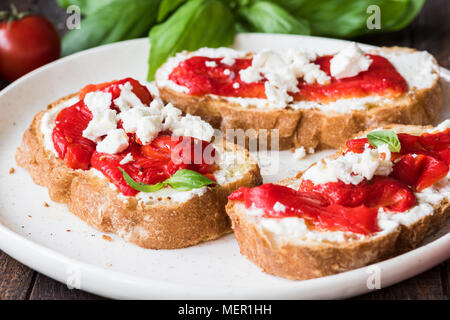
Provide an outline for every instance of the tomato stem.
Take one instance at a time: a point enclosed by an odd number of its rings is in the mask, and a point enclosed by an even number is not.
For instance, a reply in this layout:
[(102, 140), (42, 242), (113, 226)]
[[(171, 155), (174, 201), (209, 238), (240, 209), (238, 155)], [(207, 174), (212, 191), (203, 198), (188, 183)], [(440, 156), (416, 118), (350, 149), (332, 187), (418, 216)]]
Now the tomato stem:
[(17, 8), (14, 4), (10, 4), (10, 10), (8, 11), (9, 10), (0, 11), (0, 21), (8, 21), (8, 27), (12, 22), (16, 20), (20, 20), (27, 16), (31, 14), (31, 12), (23, 11), (25, 12), (19, 12)]

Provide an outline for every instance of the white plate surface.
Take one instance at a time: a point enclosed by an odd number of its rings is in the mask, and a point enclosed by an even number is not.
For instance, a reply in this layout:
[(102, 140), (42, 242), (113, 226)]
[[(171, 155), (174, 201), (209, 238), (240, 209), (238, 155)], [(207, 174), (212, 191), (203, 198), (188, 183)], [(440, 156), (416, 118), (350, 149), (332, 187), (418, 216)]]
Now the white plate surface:
[[(147, 67), (148, 39), (139, 39), (96, 48), (73, 55), (43, 67), (15, 82), (0, 93), (1, 114), (0, 123), (0, 248), (13, 257), (32, 268), (64, 283), (80, 284), (81, 289), (107, 297), (117, 298), (160, 299), (267, 299), (344, 298), (368, 292), (367, 281), (373, 269), (363, 268), (328, 277), (305, 281), (292, 281), (265, 274), (239, 253), (239, 248), (233, 235), (228, 235), (217, 240), (189, 248), (176, 250), (146, 250), (127, 243), (114, 236), (112, 242), (102, 239), (102, 234), (93, 229), (71, 214), (65, 206), (50, 201), (46, 189), (35, 185), (25, 170), (17, 167), (14, 158), (15, 150), (25, 129), (29, 126), (33, 116), (51, 102), (90, 83), (97, 83), (130, 76), (145, 81)], [(377, 264), (381, 277), (381, 286), (385, 287), (427, 270), (450, 257), (450, 222), (444, 229), (418, 249), (392, 259)], [(235, 48), (252, 50), (270, 47), (277, 49), (296, 47), (317, 49), (325, 48), (332, 53), (345, 45), (346, 41), (309, 37), (254, 34), (247, 34), (236, 37)], [(267, 183), (294, 174), (318, 158), (333, 151), (324, 151), (297, 162), (292, 159), (290, 151), (280, 152), (280, 172), (276, 175), (265, 176)], [(445, 70), (447, 81), (443, 80), (446, 106), (450, 108), (450, 74)], [(9, 169), (16, 168), (15, 174), (9, 174)], [(43, 206), (44, 202), (50, 203), (49, 208)]]

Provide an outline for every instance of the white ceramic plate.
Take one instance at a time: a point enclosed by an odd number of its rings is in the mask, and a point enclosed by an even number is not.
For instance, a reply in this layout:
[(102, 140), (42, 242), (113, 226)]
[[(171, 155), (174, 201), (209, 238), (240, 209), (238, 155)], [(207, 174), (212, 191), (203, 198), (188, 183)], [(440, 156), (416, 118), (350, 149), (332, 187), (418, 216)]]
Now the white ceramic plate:
[[(217, 240), (189, 248), (176, 250), (146, 250), (127, 243), (114, 236), (112, 242), (102, 239), (102, 234), (91, 228), (70, 213), (65, 206), (50, 201), (45, 188), (34, 185), (26, 171), (17, 167), (14, 158), (15, 150), (34, 115), (53, 101), (80, 88), (89, 83), (97, 83), (130, 76), (144, 81), (147, 69), (148, 39), (139, 39), (100, 47), (82, 52), (60, 60), (35, 71), (12, 84), (0, 93), (0, 211), (0, 248), (13, 257), (32, 268), (64, 283), (77, 284), (84, 290), (107, 297), (117, 298), (184, 299), (286, 299), (309, 298), (344, 298), (368, 292), (367, 281), (373, 269), (363, 268), (328, 277), (305, 281), (292, 281), (265, 274), (239, 253), (239, 249), (233, 235), (228, 235)], [(377, 264), (381, 273), (381, 286), (385, 287), (413, 276), (430, 268), (450, 257), (450, 222), (441, 232), (416, 250)], [(326, 48), (329, 52), (340, 49), (347, 42), (336, 40), (308, 37), (252, 34), (237, 36), (235, 46), (240, 49), (259, 49), (269, 47), (280, 49), (291, 47)], [(295, 173), (319, 157), (332, 152), (325, 151), (298, 162), (293, 161), (290, 151), (280, 152), (280, 172), (276, 175), (266, 176), (266, 181), (273, 181)], [(443, 82), (447, 106), (450, 106), (450, 76)], [(11, 167), (16, 168), (16, 174), (8, 174)], [(43, 202), (50, 203), (50, 208), (44, 207)]]

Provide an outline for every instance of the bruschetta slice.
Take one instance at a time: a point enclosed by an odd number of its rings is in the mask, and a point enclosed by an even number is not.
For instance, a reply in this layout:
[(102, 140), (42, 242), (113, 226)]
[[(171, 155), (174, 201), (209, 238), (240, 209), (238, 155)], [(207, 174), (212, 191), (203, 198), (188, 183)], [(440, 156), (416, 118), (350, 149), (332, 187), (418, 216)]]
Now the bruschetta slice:
[(426, 237), (435, 233), (443, 226), (450, 213), (450, 176), (449, 172), (450, 156), (450, 121), (448, 120), (435, 128), (429, 127), (391, 125), (365, 133), (350, 141), (335, 155), (317, 162), (296, 177), (282, 181), (278, 184), (266, 184), (253, 188), (241, 188), (230, 195), (227, 212), (231, 218), (234, 232), (239, 243), (241, 252), (267, 273), (291, 279), (300, 280), (326, 276), (365, 266), (403, 253), (418, 246)]
[(16, 160), (19, 166), (27, 169), (35, 183), (46, 187), (52, 200), (67, 204), (70, 211), (98, 230), (118, 234), (124, 239), (145, 248), (179, 248), (193, 245), (199, 242), (214, 239), (231, 230), (225, 207), (228, 195), (240, 186), (256, 186), (262, 182), (257, 163), (246, 150), (214, 136), (214, 128), (194, 115), (181, 116), (181, 111), (170, 104), (164, 105), (160, 99), (151, 95), (147, 87), (130, 77), (121, 80), (95, 85), (88, 85), (79, 92), (60, 99), (37, 114), (24, 134), (21, 146), (17, 149)]
[(428, 52), (398, 47), (374, 49), (364, 51), (354, 43), (335, 54), (319, 55), (312, 52), (293, 50), (282, 52), (267, 50), (254, 53), (237, 51), (226, 48), (212, 49), (204, 48), (194, 52), (182, 52), (171, 58), (156, 72), (156, 83), (163, 100), (174, 104), (187, 113), (199, 116), (224, 132), (229, 129), (257, 130), (256, 136), (252, 131), (248, 138), (266, 136), (270, 147), (273, 134), (280, 138), (273, 140), (278, 144), (272, 148), (286, 149), (303, 147), (307, 150), (317, 149), (336, 148), (355, 134), (369, 128), (389, 123), (427, 125), (436, 121), (442, 108), (442, 95), (439, 83), (439, 67), (434, 58)]

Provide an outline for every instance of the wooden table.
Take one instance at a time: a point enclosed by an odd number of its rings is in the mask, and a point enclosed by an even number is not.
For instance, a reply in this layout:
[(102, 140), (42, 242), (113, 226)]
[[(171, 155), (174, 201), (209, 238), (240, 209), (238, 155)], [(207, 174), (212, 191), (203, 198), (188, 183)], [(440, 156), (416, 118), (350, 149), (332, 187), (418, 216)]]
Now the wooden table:
[[(382, 46), (390, 46), (395, 45), (411, 47), (423, 50), (427, 50), (437, 58), (441, 66), (450, 68), (450, 19), (448, 15), (450, 11), (450, 0), (428, 0), (420, 14), (409, 27), (399, 32), (355, 39), (357, 41)], [(101, 299), (100, 297), (78, 290), (69, 290), (66, 286), (47, 277), (27, 267), (0, 251), (0, 299)], [(450, 299), (450, 260), (447, 261), (420, 275), (401, 283), (357, 298), (360, 299)], [(60, 32), (65, 34), (65, 11), (60, 9), (53, 0), (17, 0), (13, 1), (19, 9), (42, 13), (54, 22)], [(5, 9), (8, 3), (0, 3), (0, 10)], [(0, 89), (6, 84), (0, 84)]]

